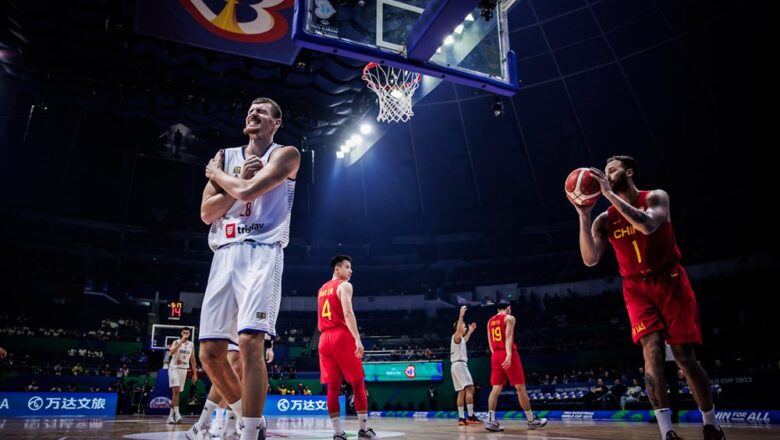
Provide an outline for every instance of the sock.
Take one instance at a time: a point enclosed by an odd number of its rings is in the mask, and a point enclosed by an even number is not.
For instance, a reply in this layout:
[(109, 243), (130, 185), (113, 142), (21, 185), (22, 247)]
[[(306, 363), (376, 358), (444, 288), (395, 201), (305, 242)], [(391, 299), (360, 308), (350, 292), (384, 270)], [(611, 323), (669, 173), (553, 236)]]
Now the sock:
[(174, 415), (174, 409), (175, 408), (171, 407), (169, 413), (169, 417), (175, 416)]
[(358, 413), (359, 427), (359, 429), (365, 431), (368, 427), (367, 428), (368, 417), (367, 413)]
[(535, 418), (534, 414), (532, 410), (527, 410), (529, 411), (524, 411), (527, 419), (529, 423), (530, 422), (533, 421)]
[(181, 417), (179, 408), (178, 406), (174, 408), (174, 414), (177, 416)]
[[(207, 425), (210, 420), (212, 413), (215, 409), (217, 407), (217, 403), (213, 402), (214, 401), (207, 400), (205, 404), (199, 419), (195, 424), (201, 427)], [(219, 420), (219, 411), (217, 411), (217, 420)]]
[(236, 416), (236, 420), (239, 421), (242, 419), (242, 403), (241, 399), (240, 399), (235, 402), (231, 404), (228, 404), (229, 409), (231, 409), (235, 415)]
[(474, 411), (473, 404), (467, 404), (467, 415), (470, 416), (474, 416)]
[(489, 410), (488, 413), (488, 420), (492, 422), (496, 421), (496, 414), (494, 410)]
[(341, 418), (339, 417), (333, 417), (329, 419), (331, 420), (331, 422), (334, 432), (334, 434), (339, 434), (343, 432), (344, 432), (342, 427)]
[(233, 411), (227, 410), (224, 416), (224, 428), (226, 433), (236, 431), (236, 423), (237, 419), (235, 414)]
[(669, 408), (664, 408), (660, 409), (656, 409), (654, 412), (658, 423), (659, 428), (661, 432), (661, 436), (662, 440), (665, 439), (668, 432), (673, 430), (671, 419), (671, 412)]
[(720, 429), (719, 425), (716, 419), (715, 410), (714, 404), (710, 411), (705, 412), (700, 409), (702, 415), (703, 425), (712, 425), (719, 429)]
[(263, 417), (256, 418), (252, 417), (243, 417), (242, 420), (244, 427), (243, 431), (241, 435), (241, 440), (256, 440), (258, 437), (258, 431), (265, 428), (265, 421)]
[(458, 412), (458, 417), (461, 419), (465, 418), (464, 415), (464, 409), (462, 406), (458, 406), (457, 410)]

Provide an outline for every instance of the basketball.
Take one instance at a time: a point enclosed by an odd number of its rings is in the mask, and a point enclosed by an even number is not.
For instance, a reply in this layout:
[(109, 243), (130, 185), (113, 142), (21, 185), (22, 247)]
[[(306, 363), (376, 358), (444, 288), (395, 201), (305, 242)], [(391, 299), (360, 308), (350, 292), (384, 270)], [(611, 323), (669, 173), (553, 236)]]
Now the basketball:
[(597, 180), (593, 178), (592, 174), (588, 168), (577, 168), (568, 175), (565, 184), (565, 189), (567, 196), (571, 202), (580, 206), (589, 206), (595, 204), (598, 200), (601, 194), (600, 186)]

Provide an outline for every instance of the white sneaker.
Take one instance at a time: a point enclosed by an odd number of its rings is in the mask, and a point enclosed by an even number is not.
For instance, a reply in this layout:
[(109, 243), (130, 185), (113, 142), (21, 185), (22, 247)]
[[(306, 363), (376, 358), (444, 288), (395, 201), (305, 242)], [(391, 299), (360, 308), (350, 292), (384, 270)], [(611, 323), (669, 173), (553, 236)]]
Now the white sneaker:
[(489, 431), (496, 432), (500, 432), (504, 431), (504, 430), (497, 421), (488, 421), (486, 422), (485, 423), (485, 428)]
[(182, 417), (179, 413), (174, 413), (174, 422), (175, 424), (179, 424), (182, 423), (183, 418)]
[(192, 426), (189, 430), (185, 432), (185, 438), (188, 440), (211, 440), (211, 436), (208, 427), (200, 426), (196, 422), (196, 424)]
[(543, 427), (547, 424), (547, 419), (545, 418), (533, 418), (535, 419), (529, 422), (528, 423), (528, 430), (532, 430)]
[(347, 440), (347, 436), (345, 432), (340, 432), (342, 433), (334, 434), (333, 436), (333, 440)]
[(167, 423), (170, 424), (175, 424), (176, 422), (173, 414), (170, 414), (167, 419)]

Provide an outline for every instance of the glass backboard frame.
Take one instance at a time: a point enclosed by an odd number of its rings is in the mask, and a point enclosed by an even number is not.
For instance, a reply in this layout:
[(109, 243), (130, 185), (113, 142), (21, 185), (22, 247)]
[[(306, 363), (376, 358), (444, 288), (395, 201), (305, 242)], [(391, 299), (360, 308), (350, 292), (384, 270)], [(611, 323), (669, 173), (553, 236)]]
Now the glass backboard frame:
[[(419, 6), (426, 0), (373, 0), (376, 5), (376, 18), (375, 38), (371, 38), (370, 33), (366, 33), (363, 41), (343, 36), (338, 28), (322, 30), (322, 19), (314, 14), (316, 0), (296, 0), (292, 33), (294, 41), (300, 46), (319, 51), (413, 71), (429, 76), (469, 86), (507, 96), (513, 96), (519, 89), (515, 53), (509, 49), (507, 14), (502, 1), (498, 6), (491, 23), (478, 23), (482, 28), (483, 34), (471, 49), (481, 42), (484, 36), (496, 29), (497, 35), (500, 73), (492, 74), (461, 66), (446, 63), (446, 58), (440, 50), (427, 61), (422, 62), (408, 58), (405, 53), (405, 48), (397, 42), (386, 41), (382, 18), (383, 8), (395, 8), (419, 14), (423, 9)], [(475, 20), (483, 20), (477, 8), (472, 14)], [(466, 59), (469, 52), (458, 63)], [(315, 29), (315, 23), (321, 26)]]

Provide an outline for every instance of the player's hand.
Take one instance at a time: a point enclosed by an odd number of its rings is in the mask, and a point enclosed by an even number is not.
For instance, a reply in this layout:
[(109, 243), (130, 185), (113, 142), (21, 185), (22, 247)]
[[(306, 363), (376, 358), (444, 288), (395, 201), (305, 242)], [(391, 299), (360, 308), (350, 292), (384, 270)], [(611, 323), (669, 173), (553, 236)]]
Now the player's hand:
[(182, 336), (181, 338), (181, 342), (179, 343), (183, 343), (188, 341), (189, 335), (185, 335), (187, 336)]
[(274, 353), (273, 348), (267, 348), (266, 351), (266, 362), (270, 364), (273, 361), (274, 357)]
[(240, 178), (246, 180), (251, 179), (263, 166), (263, 164), (259, 157), (255, 155), (250, 155), (244, 162), (242, 166), (242, 170)]
[(357, 358), (362, 358), (362, 357), (364, 353), (364, 348), (362, 343), (359, 339), (357, 342), (356, 340), (356, 348), (355, 353), (354, 353)]
[(223, 169), (224, 154), (224, 150), (220, 149), (216, 154), (214, 158), (211, 159), (207, 165), (205, 170), (205, 174), (207, 178), (212, 179), (217, 173)]
[(506, 370), (510, 368), (512, 359), (510, 354), (507, 354), (505, 360), (501, 363), (501, 367)]
[(606, 177), (602, 171), (597, 168), (590, 167), (591, 174), (595, 180), (599, 183), (601, 190), (602, 194), (606, 196), (612, 189), (611, 185)]
[(471, 323), (469, 326), (469, 330), (470, 332), (474, 332), (476, 330), (477, 326), (477, 324), (475, 323)]
[(1, 347), (0, 348), (0, 359), (6, 358), (7, 354), (6, 350)]
[(460, 311), (460, 315), (459, 313), (460, 318), (463, 318), (466, 312), (467, 308), (467, 306), (463, 305), (465, 306), (461, 306)]
[(591, 213), (596, 205), (595, 203), (588, 206), (582, 206), (575, 203), (569, 199), (571, 203), (575, 208), (577, 211), (579, 216), (582, 217), (589, 218), (591, 214)]

